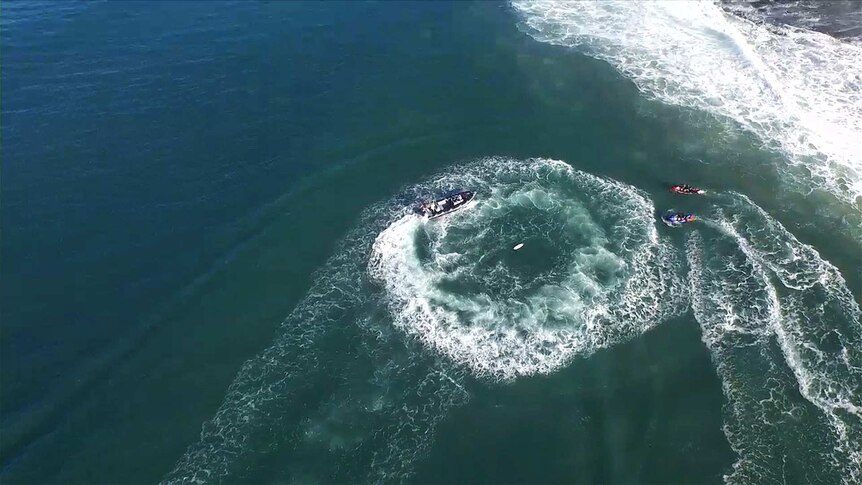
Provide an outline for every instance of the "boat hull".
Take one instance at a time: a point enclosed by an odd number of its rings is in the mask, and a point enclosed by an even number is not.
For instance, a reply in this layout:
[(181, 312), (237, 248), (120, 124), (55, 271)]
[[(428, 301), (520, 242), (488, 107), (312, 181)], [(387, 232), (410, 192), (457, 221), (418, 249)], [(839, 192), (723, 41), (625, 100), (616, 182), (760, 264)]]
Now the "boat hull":
[(419, 205), (415, 210), (416, 213), (429, 219), (435, 219), (447, 215), (464, 207), (475, 198), (475, 193), (471, 191), (463, 191), (448, 197)]

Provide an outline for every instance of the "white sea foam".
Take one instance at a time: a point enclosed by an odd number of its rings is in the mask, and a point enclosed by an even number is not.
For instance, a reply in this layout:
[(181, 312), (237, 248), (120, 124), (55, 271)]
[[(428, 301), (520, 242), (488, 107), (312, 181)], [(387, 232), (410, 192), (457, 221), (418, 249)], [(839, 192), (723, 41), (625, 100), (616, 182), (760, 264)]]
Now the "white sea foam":
[[(309, 293), (286, 319), (273, 346), (244, 364), (218, 410), (164, 481), (172, 483), (252, 480), (262, 456), (281, 452), (280, 471), (294, 481), (403, 481), (413, 474), (413, 463), (429, 449), (436, 427), (452, 407), (468, 401), (467, 373), (500, 380), (553, 371), (575, 357), (638, 336), (674, 313), (687, 311), (689, 298), (727, 395), (725, 432), (739, 459), (727, 480), (736, 483), (781, 482), (787, 475), (812, 481), (858, 483), (862, 478), (862, 337), (860, 311), (838, 270), (747, 198), (736, 193), (713, 199), (721, 206), (687, 243), (690, 290), (683, 289), (676, 252), (659, 236), (652, 203), (636, 188), (580, 172), (559, 160), (487, 158), (406, 189), (402, 195), (368, 209), (325, 266), (316, 273)], [(432, 222), (406, 215), (405, 200), (413, 201), (456, 187), (472, 187), (480, 194), (470, 207)], [(520, 251), (511, 251), (514, 240), (527, 243)]]
[[(480, 195), (474, 207), (443, 219), (427, 222), (408, 215), (390, 225), (375, 240), (369, 270), (386, 288), (397, 327), (479, 375), (505, 380), (520, 376), (554, 371), (577, 354), (584, 354), (640, 334), (686, 305), (681, 283), (676, 273), (677, 261), (669, 247), (659, 240), (653, 218), (654, 206), (635, 188), (580, 172), (561, 162), (541, 158), (526, 161), (492, 158), (461, 170), (462, 177), (470, 180)], [(526, 273), (519, 268), (519, 259), (544, 244), (540, 259), (549, 263), (542, 271)], [(511, 240), (533, 240), (529, 247), (511, 257), (509, 249)]]
[(862, 332), (859, 308), (838, 271), (812, 248), (801, 243), (782, 226), (744, 196), (734, 194), (728, 217), (721, 212), (711, 221), (719, 235), (710, 235), (708, 242), (696, 234), (688, 243), (693, 312), (703, 328), (703, 339), (712, 352), (729, 401), (726, 428), (729, 441), (741, 457), (728, 480), (734, 483), (783, 481), (788, 459), (798, 468), (790, 474), (815, 481), (857, 483), (862, 479)]
[[(676, 262), (659, 241), (651, 221), (652, 205), (632, 188), (577, 172), (560, 161), (487, 159), (405, 190), (400, 196), (369, 208), (326, 265), (315, 273), (313, 288), (285, 320), (274, 344), (243, 365), (214, 417), (203, 425), (199, 441), (191, 445), (163, 481), (173, 483), (256, 480), (256, 465), (265, 456), (280, 453), (280, 474), (298, 482), (353, 480), (364, 476), (370, 482), (403, 481), (413, 473), (413, 463), (429, 449), (437, 425), (451, 408), (470, 398), (463, 382), (470, 367), (454, 365), (392, 329), (434, 337), (421, 341), (452, 344), (466, 351), (475, 342), (490, 347), (479, 347), (508, 359), (491, 368), (498, 374), (525, 374), (522, 359), (526, 355), (533, 370), (549, 371), (577, 351), (585, 351), (638, 334), (662, 319), (681, 292), (681, 285), (670, 269)], [(482, 278), (496, 282), (499, 295), (465, 287), (465, 294), (440, 309), (472, 315), (482, 323), (473, 332), (455, 323), (452, 329), (408, 328), (410, 311), (395, 304), (399, 297), (425, 288), (417, 264), (456, 276), (476, 269)], [(573, 254), (563, 252), (535, 278), (514, 275), (504, 264), (483, 264), (479, 239), (520, 235), (520, 240), (554, 239), (562, 233), (552, 222), (563, 224)], [(454, 186), (478, 188), (484, 201), (437, 222), (428, 233), (433, 249), (420, 264), (414, 247), (401, 247), (403, 234), (413, 242), (419, 219), (405, 216), (404, 200), (412, 201)], [(436, 302), (413, 298), (417, 313), (434, 314)], [(383, 288), (366, 280), (366, 258), (373, 253), (372, 274), (386, 282)], [(514, 318), (515, 326), (499, 322), (499, 342), (490, 337), (495, 317)], [(508, 217), (510, 210), (548, 216), (543, 219)], [(559, 327), (541, 325), (560, 315)], [(596, 328), (599, 316), (612, 324)], [(637, 214), (630, 223), (620, 214)], [(524, 334), (534, 347), (523, 343)], [(393, 320), (385, 315), (395, 309)]]
[(401, 208), (392, 201), (368, 208), (356, 229), (346, 237), (327, 264), (315, 273), (314, 283), (308, 293), (285, 320), (275, 343), (242, 366), (214, 417), (203, 425), (199, 440), (190, 446), (163, 483), (197, 483), (259, 481), (261, 457), (280, 453), (278, 474), (298, 483), (352, 481), (401, 482), (413, 473), (413, 462), (425, 453), (432, 442), (436, 424), (447, 415), (448, 409), (466, 401), (469, 397), (462, 383), (465, 374), (431, 355), (407, 348), (401, 335), (390, 331), (392, 323), (378, 317), (386, 311), (379, 294), (365, 282), (364, 262), (374, 237)]
[(712, 2), (646, 1), (543, 1), (513, 0), (512, 5), (522, 18), (525, 30), (537, 40), (579, 49), (587, 54), (607, 61), (635, 82), (641, 90), (665, 102), (700, 109), (731, 119), (760, 136), (767, 145), (788, 154), (791, 162), (805, 167), (810, 176), (802, 182), (804, 187), (826, 187), (837, 196), (859, 207), (862, 192), (862, 45), (841, 42), (825, 34), (789, 27), (779, 27), (753, 23), (728, 14)]

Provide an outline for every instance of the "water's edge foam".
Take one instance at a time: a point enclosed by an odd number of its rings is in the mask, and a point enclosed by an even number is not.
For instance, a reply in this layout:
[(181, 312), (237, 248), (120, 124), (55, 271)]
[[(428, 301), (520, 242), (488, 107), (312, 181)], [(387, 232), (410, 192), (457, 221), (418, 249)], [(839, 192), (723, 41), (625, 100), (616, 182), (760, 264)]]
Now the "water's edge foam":
[(608, 62), (634, 81), (642, 91), (666, 103), (699, 109), (730, 120), (758, 135), (768, 147), (786, 153), (788, 165), (782, 170), (791, 188), (804, 194), (813, 190), (827, 190), (858, 212), (862, 211), (862, 104), (862, 46), (839, 41), (825, 34), (792, 27), (759, 24), (728, 14), (713, 2), (690, 2), (622, 1), (582, 2), (513, 0), (512, 5), (521, 18), (521, 27), (536, 40), (572, 48)]

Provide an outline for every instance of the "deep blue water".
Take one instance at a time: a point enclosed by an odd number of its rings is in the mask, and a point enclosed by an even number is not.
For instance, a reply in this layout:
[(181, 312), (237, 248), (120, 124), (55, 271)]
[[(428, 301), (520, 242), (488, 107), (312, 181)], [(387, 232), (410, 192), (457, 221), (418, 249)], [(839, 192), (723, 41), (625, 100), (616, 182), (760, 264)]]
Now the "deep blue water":
[(357, 52), (373, 50), (389, 41), (373, 34), (387, 19), (357, 24), (349, 21), (368, 7), (331, 4), (226, 4), (216, 9), (193, 3), (146, 4), (57, 4), (11, 3), (4, 14), (4, 199), (5, 255), (4, 297), (17, 303), (5, 306), (6, 354), (15, 358), (4, 370), (27, 378), (7, 380), (7, 411), (33, 405), (63, 370), (71, 371), (141, 326), (155, 306), (209, 268), (253, 227), (257, 210), (294, 186), (302, 175), (323, 168), (307, 157), (310, 146), (336, 149), (349, 141), (344, 129), (360, 121), (349, 110), (362, 110), (361, 87), (379, 75)]

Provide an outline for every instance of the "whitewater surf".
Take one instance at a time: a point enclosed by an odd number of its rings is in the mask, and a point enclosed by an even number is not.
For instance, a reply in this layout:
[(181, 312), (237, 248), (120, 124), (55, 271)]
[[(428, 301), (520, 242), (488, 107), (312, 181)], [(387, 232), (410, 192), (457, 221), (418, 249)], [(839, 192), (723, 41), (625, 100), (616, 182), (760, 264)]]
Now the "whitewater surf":
[(513, 0), (512, 5), (520, 17), (523, 30), (537, 40), (574, 49), (607, 62), (634, 81), (643, 92), (663, 102), (706, 111), (758, 135), (765, 145), (786, 155), (786, 166), (781, 169), (789, 188), (803, 193), (825, 189), (858, 212), (862, 211), (862, 85), (862, 44), (843, 42), (823, 33), (784, 25), (757, 23), (727, 13), (715, 2), (606, 1), (586, 2)]

